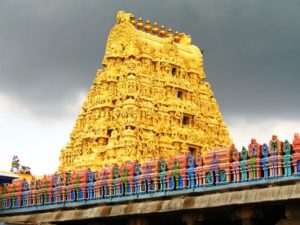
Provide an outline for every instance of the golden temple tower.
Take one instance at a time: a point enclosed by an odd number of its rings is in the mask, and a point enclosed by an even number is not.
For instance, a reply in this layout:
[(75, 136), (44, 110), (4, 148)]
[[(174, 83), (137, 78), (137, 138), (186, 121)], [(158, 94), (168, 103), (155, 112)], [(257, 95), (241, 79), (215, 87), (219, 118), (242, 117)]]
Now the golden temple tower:
[(117, 22), (110, 32), (103, 61), (103, 69), (99, 69), (70, 136), (70, 141), (61, 151), (59, 171), (69, 171), (75, 169), (85, 168), (98, 169), (107, 164), (118, 163), (130, 160), (138, 160), (142, 162), (160, 157), (167, 158), (172, 155), (189, 151), (195, 154), (204, 154), (210, 149), (229, 146), (231, 142), (227, 129), (210, 86), (205, 80), (202, 54), (196, 46), (192, 45), (190, 36), (178, 32), (172, 33), (172, 29), (165, 30), (164, 25), (159, 29), (157, 23), (152, 24), (147, 20), (145, 25), (140, 17), (136, 22), (133, 15), (120, 11), (117, 15)]

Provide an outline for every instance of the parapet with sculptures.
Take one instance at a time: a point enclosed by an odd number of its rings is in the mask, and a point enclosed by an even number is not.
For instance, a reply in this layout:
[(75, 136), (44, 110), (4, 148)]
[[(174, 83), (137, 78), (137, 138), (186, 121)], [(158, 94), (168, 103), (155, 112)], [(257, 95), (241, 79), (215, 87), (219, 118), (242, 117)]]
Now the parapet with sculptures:
[[(272, 181), (300, 175), (300, 138), (298, 134), (295, 134), (292, 144), (287, 140), (281, 142), (275, 134), (268, 144), (261, 145), (253, 138), (247, 151), (245, 147), (240, 153), (233, 145), (229, 148), (214, 149), (202, 157), (201, 155), (192, 155), (190, 152), (172, 156), (167, 159), (161, 158), (151, 161), (140, 163), (137, 161), (130, 161), (119, 164), (114, 164), (105, 166), (100, 170), (94, 171), (87, 169), (46, 175), (41, 179), (37, 179), (33, 178), (29, 184), (27, 180), (14, 180), (14, 182), (5, 186), (3, 195), (0, 196), (0, 205), (3, 210), (7, 209), (25, 207), (56, 204), (58, 208), (60, 203), (71, 202), (95, 200), (108, 201), (112, 198), (120, 198), (128, 196), (140, 195), (144, 195), (163, 192), (167, 195), (172, 193), (172, 191), (191, 190), (198, 191), (205, 187), (223, 185), (238, 184), (246, 182), (263, 181), (267, 183)], [(276, 150), (282, 149), (282, 151), (275, 151), (274, 146)]]

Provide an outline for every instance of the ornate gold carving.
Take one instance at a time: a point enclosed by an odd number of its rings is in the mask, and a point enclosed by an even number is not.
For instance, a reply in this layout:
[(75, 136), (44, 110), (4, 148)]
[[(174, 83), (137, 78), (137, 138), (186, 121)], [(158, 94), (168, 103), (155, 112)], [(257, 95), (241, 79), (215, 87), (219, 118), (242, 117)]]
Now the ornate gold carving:
[(159, 32), (158, 24), (154, 23), (151, 34), (150, 20), (146, 22), (146, 32), (142, 31), (144, 26), (141, 19), (136, 23), (133, 15), (122, 11), (117, 14), (117, 22), (110, 32), (103, 61), (104, 70), (97, 70), (96, 78), (83, 105), (70, 136), (70, 141), (61, 151), (59, 171), (66, 171), (84, 168), (98, 169), (105, 165), (132, 160), (138, 160), (142, 162), (160, 157), (166, 158), (174, 154), (191, 151), (195, 154), (204, 154), (211, 149), (216, 148), (229, 147), (231, 143), (227, 129), (210, 86), (205, 80), (202, 55), (200, 51), (196, 46), (192, 45), (190, 36), (176, 32), (175, 35), (166, 32), (164, 26)]

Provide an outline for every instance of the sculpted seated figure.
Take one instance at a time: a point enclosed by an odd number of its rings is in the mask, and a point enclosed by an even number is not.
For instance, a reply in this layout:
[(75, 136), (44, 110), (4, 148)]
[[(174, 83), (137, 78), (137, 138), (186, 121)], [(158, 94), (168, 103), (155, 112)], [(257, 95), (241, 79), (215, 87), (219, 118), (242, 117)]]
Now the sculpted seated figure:
[(233, 143), (231, 147), (231, 151), (233, 162), (231, 164), (231, 169), (233, 176), (233, 181), (236, 182), (240, 181), (240, 168), (239, 170), (240, 154), (239, 152)]
[(292, 175), (292, 170), (291, 165), (292, 167), (291, 160), (291, 145), (288, 140), (285, 140), (285, 141), (283, 145), (283, 154), (284, 152), (283, 158), (283, 162), (284, 176), (288, 176)]
[(272, 138), (269, 143), (269, 151), (271, 155), (277, 155), (281, 150), (281, 148), (280, 141), (279, 141), (277, 136), (275, 135), (273, 135)]
[(271, 156), (269, 156), (269, 160), (270, 176), (274, 177), (280, 175), (281, 175), (281, 172), (279, 170), (280, 166), (281, 166), (279, 162), (280, 158), (278, 157), (281, 152), (281, 144), (276, 135), (273, 135), (272, 138), (269, 143), (269, 152)]
[(260, 148), (261, 146), (257, 143), (256, 139), (251, 139), (251, 142), (248, 147), (248, 154), (250, 158), (249, 161), (249, 179), (255, 179), (260, 177), (260, 159), (259, 161), (260, 155)]
[(294, 135), (293, 144), (293, 150), (295, 151), (299, 151), (300, 149), (300, 137), (299, 133), (295, 133)]

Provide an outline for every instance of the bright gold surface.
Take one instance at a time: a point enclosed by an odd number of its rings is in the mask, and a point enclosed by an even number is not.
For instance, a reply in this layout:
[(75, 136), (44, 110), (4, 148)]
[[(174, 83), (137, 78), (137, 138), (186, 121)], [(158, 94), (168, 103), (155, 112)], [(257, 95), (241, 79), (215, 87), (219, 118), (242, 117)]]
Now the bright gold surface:
[[(83, 168), (99, 169), (106, 164), (119, 163), (130, 160), (138, 160), (142, 162), (161, 157), (167, 158), (175, 154), (186, 152), (190, 150), (195, 154), (204, 154), (210, 149), (230, 146), (231, 140), (209, 83), (204, 81), (205, 77), (202, 54), (196, 46), (192, 45), (190, 36), (183, 34), (166, 34), (164, 38), (157, 36), (158, 32), (150, 33), (151, 28), (147, 20), (145, 33), (140, 23), (133, 21), (134, 17), (130, 18), (131, 14), (120, 11), (117, 15), (117, 24), (112, 28), (107, 41), (106, 50), (103, 61), (103, 69), (98, 70), (95, 80), (88, 94), (67, 145), (61, 151), (59, 171), (66, 171)], [(134, 23), (141, 29), (135, 28)]]

